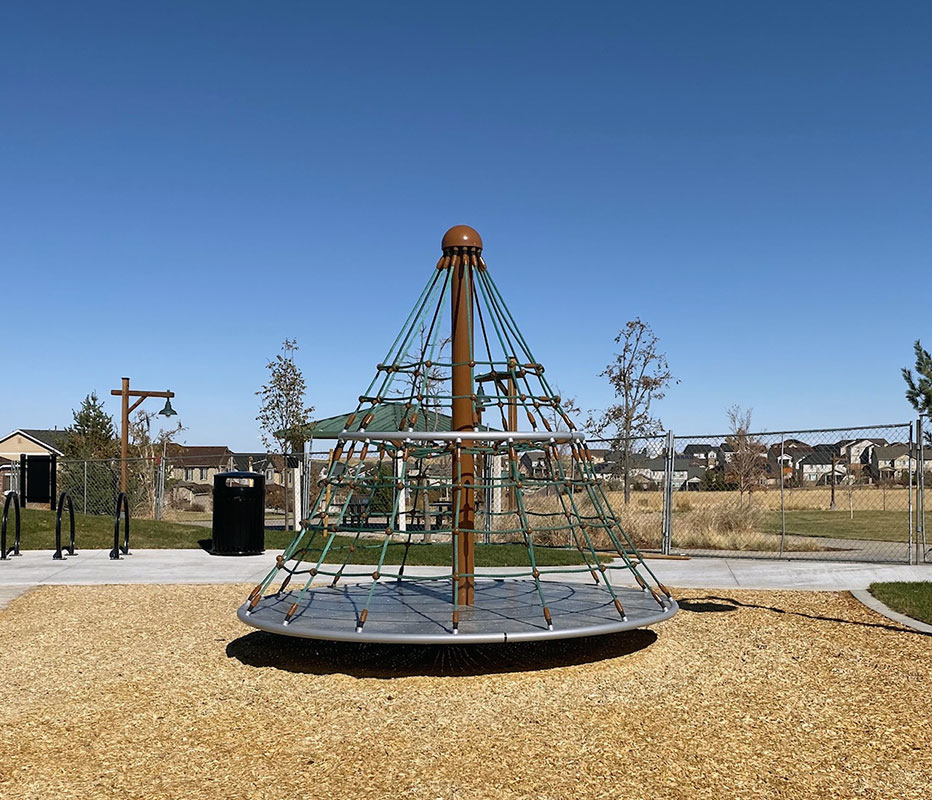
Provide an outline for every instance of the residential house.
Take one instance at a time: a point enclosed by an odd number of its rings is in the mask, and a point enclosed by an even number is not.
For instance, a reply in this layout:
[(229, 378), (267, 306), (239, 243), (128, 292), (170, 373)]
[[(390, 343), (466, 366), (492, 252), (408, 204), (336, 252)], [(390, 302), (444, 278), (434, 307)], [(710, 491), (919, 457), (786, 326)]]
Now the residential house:
[(56, 429), (18, 429), (3, 437), (0, 441), (0, 456), (13, 461), (18, 461), (21, 454), (55, 455), (61, 458), (64, 454), (65, 441), (68, 437), (67, 431)]
[(849, 464), (869, 464), (871, 461), (871, 455), (874, 448), (880, 446), (886, 446), (888, 443), (886, 439), (880, 438), (860, 438), (862, 439), (842, 440), (836, 444), (839, 455), (843, 456)]
[(536, 479), (549, 479), (550, 473), (547, 454), (542, 451), (527, 451), (522, 454), (519, 460), (519, 468), (522, 475), (529, 478)]
[(168, 490), (170, 507), (177, 509), (189, 511), (211, 511), (213, 494), (212, 485), (205, 483), (200, 484), (183, 481), (171, 486)]
[(710, 467), (716, 465), (721, 459), (721, 449), (717, 446), (706, 444), (691, 444), (685, 446), (683, 453), (683, 457), (691, 461)]
[(797, 478), (802, 483), (830, 484), (834, 478), (836, 483), (841, 481), (848, 473), (846, 465), (835, 452), (827, 452), (823, 450), (816, 450), (800, 458), (795, 465)]
[(13, 462), (9, 459), (4, 457), (0, 457), (0, 494), (4, 494), (12, 489), (12, 470)]
[(798, 460), (812, 450), (807, 446), (808, 450), (800, 450), (796, 448), (789, 449), (786, 442), (772, 444), (767, 450), (767, 463), (766, 472), (768, 484), (779, 485), (781, 470), (784, 481), (788, 482), (792, 478), (794, 471), (794, 459)]
[[(264, 474), (267, 486), (284, 485), (284, 469), (300, 469), (303, 462), (303, 456), (299, 454), (290, 454), (283, 458), (280, 454), (258, 453), (232, 453), (231, 469), (238, 471), (246, 471)], [(326, 473), (326, 461), (324, 467)]]
[(68, 435), (65, 430), (55, 429), (17, 429), (0, 439), (0, 492), (6, 492), (12, 489), (12, 471), (19, 462), (21, 454), (30, 455), (53, 455), (60, 458), (64, 455), (65, 442)]
[(214, 474), (231, 470), (233, 454), (226, 446), (192, 446), (169, 443), (166, 449), (166, 479), (192, 484), (213, 485)]
[(892, 481), (908, 479), (911, 467), (914, 471), (917, 463), (917, 458), (910, 456), (910, 447), (904, 443), (894, 443), (889, 445), (873, 447), (872, 454), (871, 472), (879, 479)]
[[(634, 485), (649, 489), (659, 488), (663, 484), (666, 470), (666, 460), (664, 456), (648, 457), (641, 455), (634, 455), (632, 459), (630, 474)], [(678, 457), (673, 460), (672, 480), (674, 491), (697, 490), (701, 488), (703, 476), (706, 472), (705, 468), (692, 463), (688, 458)]]

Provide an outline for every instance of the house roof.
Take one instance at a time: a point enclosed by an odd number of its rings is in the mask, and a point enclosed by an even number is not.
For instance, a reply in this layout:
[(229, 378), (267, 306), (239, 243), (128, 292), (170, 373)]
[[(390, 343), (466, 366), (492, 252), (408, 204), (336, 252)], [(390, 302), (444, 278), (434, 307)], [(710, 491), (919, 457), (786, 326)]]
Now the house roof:
[(910, 451), (908, 445), (901, 443), (896, 443), (886, 446), (879, 446), (874, 449), (874, 453), (879, 460), (883, 460), (894, 459), (907, 454)]
[(706, 469), (700, 466), (692, 465), (687, 467), (686, 471), (687, 473), (687, 480), (691, 481), (703, 478), (706, 473)]
[(829, 465), (834, 462), (840, 465), (844, 463), (832, 452), (822, 450), (818, 450), (811, 453), (800, 459), (798, 463), (801, 465)]
[[(661, 455), (650, 457), (642, 455), (634, 454), (629, 465), (632, 470), (639, 469), (645, 469), (657, 472), (661, 472), (665, 470), (665, 457)], [(679, 472), (690, 470), (696, 470), (700, 474), (706, 472), (705, 467), (693, 464), (690, 459), (677, 456), (673, 459), (673, 470)]]
[(882, 446), (888, 443), (886, 439), (882, 438), (858, 437), (860, 438), (847, 439), (841, 440), (835, 444), (839, 449), (863, 442), (868, 442), (873, 444)]
[[(271, 454), (263, 452), (255, 453), (231, 453), (233, 468), (239, 471), (251, 471), (264, 472), (270, 465), (274, 469), (280, 471), (282, 467), (282, 456), (278, 454)], [(304, 457), (300, 454), (288, 454), (287, 459), (288, 468), (296, 468)]]
[(63, 455), (65, 443), (68, 437), (67, 431), (59, 429), (18, 429), (2, 438), (6, 439), (11, 437), (16, 434), (20, 434), (45, 447), (53, 451), (58, 455)]
[(707, 454), (708, 452), (717, 450), (718, 449), (715, 445), (692, 444), (687, 444), (683, 450), (684, 455), (691, 456), (695, 454)]
[(166, 455), (174, 465), (189, 467), (224, 467), (229, 463), (229, 459), (232, 453), (227, 446), (191, 446), (169, 443), (166, 448)]
[[(638, 451), (632, 451), (630, 454), (630, 464), (634, 464), (636, 459), (641, 459), (641, 461), (654, 457), (645, 449)], [(614, 463), (615, 462), (621, 462), (623, 457), (623, 450), (609, 450), (605, 456), (605, 461)]]

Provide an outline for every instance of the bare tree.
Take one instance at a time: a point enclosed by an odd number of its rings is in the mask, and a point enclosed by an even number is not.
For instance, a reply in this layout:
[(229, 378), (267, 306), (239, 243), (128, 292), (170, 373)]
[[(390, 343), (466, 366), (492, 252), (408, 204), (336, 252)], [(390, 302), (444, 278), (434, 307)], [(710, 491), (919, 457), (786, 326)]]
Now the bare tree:
[[(559, 410), (556, 406), (541, 407), (540, 411), (542, 416), (546, 418), (554, 431), (566, 432), (569, 428), (566, 419), (570, 419), (575, 426), (578, 422), (581, 412), (575, 396), (564, 396), (558, 385), (554, 384), (552, 388), (555, 394), (559, 399)], [(562, 442), (555, 447), (561, 458), (568, 456), (572, 449), (569, 442)]]
[(288, 480), (288, 453), (302, 449), (305, 441), (304, 426), (309, 424), (313, 406), (305, 407), (306, 384), (302, 373), (294, 362), (294, 354), (298, 349), (297, 340), (284, 339), (281, 352), (266, 365), (270, 373), (268, 383), (263, 385), (256, 393), (261, 399), (259, 414), (256, 418), (260, 425), (260, 435), (265, 446), (269, 452), (277, 451), (282, 457), (282, 473), (285, 492), (285, 526), (289, 525)]
[(599, 375), (609, 379), (617, 401), (595, 418), (590, 414), (587, 426), (599, 436), (609, 434), (613, 440), (613, 447), (620, 456), (619, 467), (623, 479), (625, 504), (630, 503), (630, 480), (632, 447), (633, 439), (659, 433), (662, 429), (661, 421), (650, 414), (652, 401), (662, 399), (668, 386), (678, 382), (670, 373), (665, 354), (659, 350), (659, 339), (648, 324), (637, 318), (627, 322), (614, 341), (622, 345), (621, 350)]
[(750, 434), (752, 409), (743, 409), (737, 405), (732, 405), (726, 412), (729, 421), (730, 435), (726, 437), (725, 441), (732, 451), (731, 459), (726, 459), (726, 481), (737, 484), (741, 497), (746, 492), (749, 500), (753, 490), (759, 486), (766, 472), (766, 447), (760, 439)]
[(155, 466), (164, 455), (167, 448), (186, 428), (177, 420), (172, 427), (160, 429), (153, 437), (152, 428), (156, 419), (156, 413), (141, 407), (129, 421), (128, 429), (131, 455), (136, 460), (131, 467), (130, 498), (134, 506), (141, 503), (153, 516), (155, 511), (156, 491)]
[[(400, 383), (399, 400), (403, 399), (420, 407), (419, 415), (423, 418), (426, 430), (436, 430), (439, 424), (441, 402), (440, 398), (445, 380), (450, 381), (449, 368), (439, 367), (435, 360), (445, 361), (443, 354), (447, 352), (452, 340), (449, 336), (432, 343), (428, 339), (426, 327), (422, 324), (418, 332), (420, 340), (416, 351), (407, 366), (415, 368), (402, 374)], [(426, 361), (431, 361), (431, 366), (427, 366)]]

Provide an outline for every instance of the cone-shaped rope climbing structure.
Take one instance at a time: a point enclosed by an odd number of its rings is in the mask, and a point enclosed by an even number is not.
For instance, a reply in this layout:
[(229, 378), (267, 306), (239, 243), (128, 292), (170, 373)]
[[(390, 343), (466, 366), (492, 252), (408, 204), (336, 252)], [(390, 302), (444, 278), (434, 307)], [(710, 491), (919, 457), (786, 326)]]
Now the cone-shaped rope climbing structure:
[(674, 615), (678, 605), (650, 569), (612, 509), (589, 450), (519, 330), (483, 260), (481, 238), (471, 227), (455, 226), (443, 237), (442, 256), (354, 412), (310, 425), (306, 437), (333, 442), (307, 520), (241, 608), (238, 616), (249, 625), (283, 634), (333, 640), (430, 643), (514, 641), (608, 633), (653, 624)]

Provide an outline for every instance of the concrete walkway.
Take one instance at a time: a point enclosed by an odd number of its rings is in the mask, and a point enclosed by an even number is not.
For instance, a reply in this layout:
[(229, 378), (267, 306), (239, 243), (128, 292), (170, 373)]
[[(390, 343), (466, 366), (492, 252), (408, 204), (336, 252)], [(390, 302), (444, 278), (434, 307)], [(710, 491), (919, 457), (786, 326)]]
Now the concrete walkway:
[[(118, 561), (110, 561), (107, 550), (87, 550), (61, 561), (53, 561), (48, 551), (29, 551), (0, 563), (0, 602), (15, 589), (39, 585), (77, 585), (155, 583), (160, 584), (257, 583), (274, 564), (276, 552), (268, 551), (262, 556), (234, 557), (211, 556), (205, 550), (139, 550)], [(932, 565), (915, 566), (862, 563), (837, 563), (701, 557), (685, 560), (647, 559), (646, 563), (660, 580), (672, 587), (722, 589), (791, 589), (817, 591), (841, 591), (867, 588), (871, 582), (932, 580)], [(412, 575), (435, 575), (443, 569), (436, 567), (408, 567), (406, 573)], [(585, 573), (556, 576), (561, 580), (589, 581)], [(508, 572), (510, 568), (491, 568), (481, 570), (488, 574)], [(358, 566), (353, 571), (371, 571), (373, 567)]]

